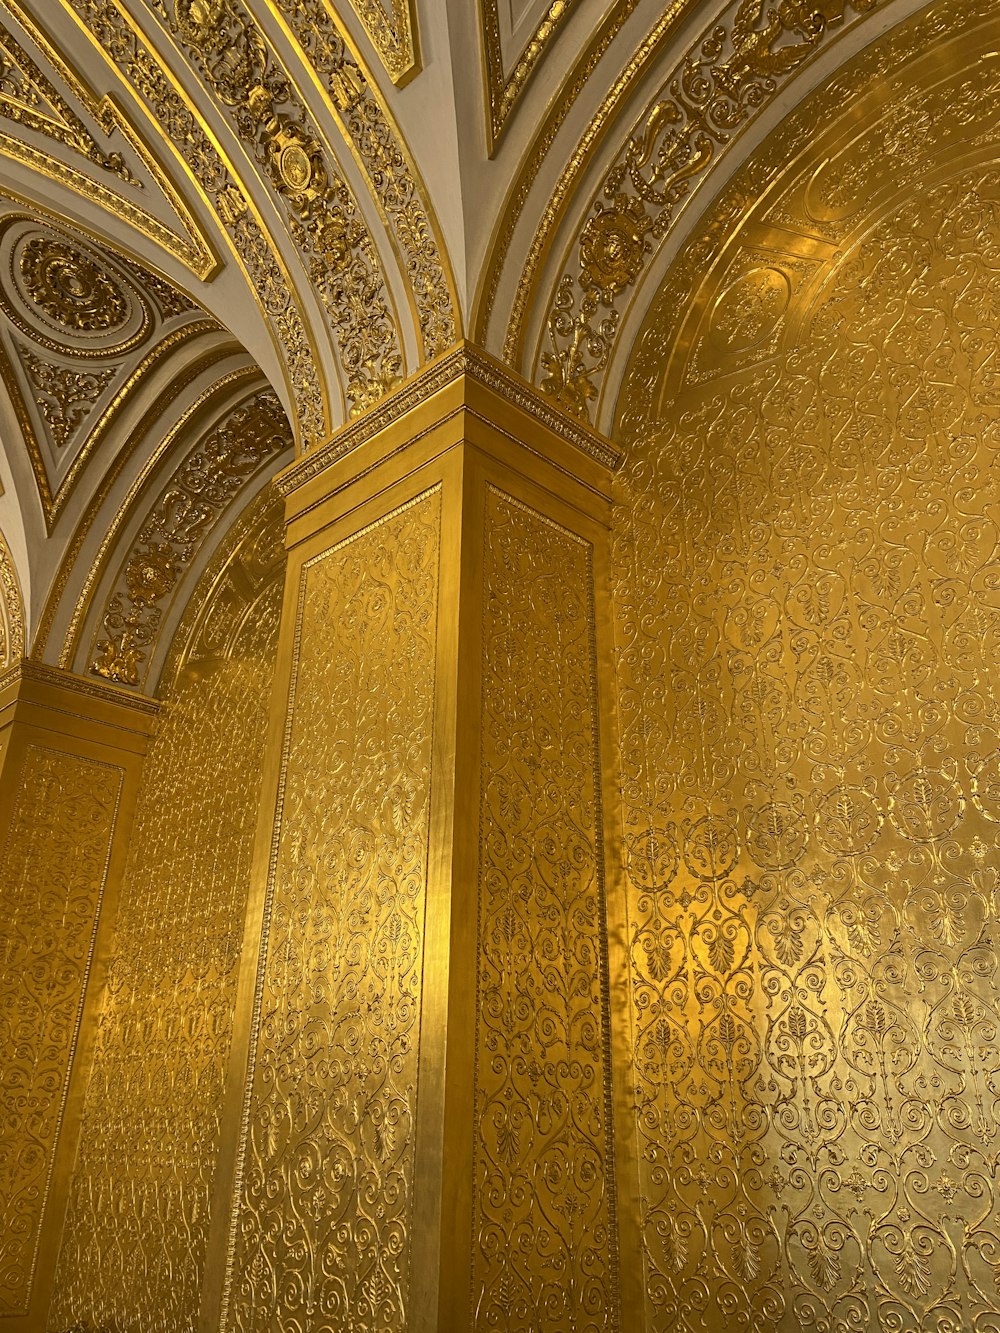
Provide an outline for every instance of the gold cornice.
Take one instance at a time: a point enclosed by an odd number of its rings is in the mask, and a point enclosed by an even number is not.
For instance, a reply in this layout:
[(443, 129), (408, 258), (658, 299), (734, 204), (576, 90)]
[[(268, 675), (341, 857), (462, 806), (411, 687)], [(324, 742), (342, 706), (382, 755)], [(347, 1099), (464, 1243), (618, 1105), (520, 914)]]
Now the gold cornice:
[(84, 697), (117, 707), (124, 707), (151, 718), (157, 717), (160, 706), (158, 701), (135, 691), (112, 683), (83, 677), (64, 669), (28, 659), (24, 659), (0, 673), (0, 700), (7, 691), (23, 682), (47, 689), (68, 689)]
[(492, 391), (533, 419), (540, 426), (610, 471), (618, 468), (623, 458), (616, 446), (593, 429), (560, 409), (535, 387), (480, 348), (465, 341), (415, 374), (361, 417), (349, 423), (327, 443), (289, 465), (275, 480), (280, 491), (286, 498), (333, 464), (390, 428), (439, 392), (465, 378)]

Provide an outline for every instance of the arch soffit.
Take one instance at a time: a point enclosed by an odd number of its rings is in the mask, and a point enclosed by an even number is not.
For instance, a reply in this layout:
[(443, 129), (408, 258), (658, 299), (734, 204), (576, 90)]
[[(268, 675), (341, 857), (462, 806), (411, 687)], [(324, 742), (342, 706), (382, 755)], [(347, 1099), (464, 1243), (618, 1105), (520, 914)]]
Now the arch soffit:
[(735, 376), (759, 375), (798, 345), (872, 229), (903, 205), (914, 202), (914, 181), (923, 199), (940, 183), (1000, 160), (994, 110), (1000, 97), (1000, 21), (990, 0), (949, 0), (924, 9), (854, 58), (783, 121), (765, 145), (725, 186), (656, 289), (622, 365), (612, 432), (620, 440), (635, 439), (682, 402), (692, 404)]

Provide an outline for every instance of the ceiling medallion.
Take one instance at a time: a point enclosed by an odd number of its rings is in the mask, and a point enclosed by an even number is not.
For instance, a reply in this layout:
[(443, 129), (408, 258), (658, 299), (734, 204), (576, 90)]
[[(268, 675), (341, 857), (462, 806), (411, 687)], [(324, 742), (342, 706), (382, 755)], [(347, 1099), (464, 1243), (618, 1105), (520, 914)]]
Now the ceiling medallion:
[(54, 353), (100, 360), (120, 356), (145, 341), (154, 324), (153, 308), (129, 275), (127, 264), (60, 227), (45, 225), (23, 214), (11, 214), (0, 225), (0, 309), (13, 325), (36, 344)]
[(93, 332), (103, 332), (123, 326), (129, 314), (129, 305), (123, 293), (93, 259), (74, 246), (48, 235), (35, 235), (20, 249), (19, 266), (24, 291), (49, 318), (69, 329)]

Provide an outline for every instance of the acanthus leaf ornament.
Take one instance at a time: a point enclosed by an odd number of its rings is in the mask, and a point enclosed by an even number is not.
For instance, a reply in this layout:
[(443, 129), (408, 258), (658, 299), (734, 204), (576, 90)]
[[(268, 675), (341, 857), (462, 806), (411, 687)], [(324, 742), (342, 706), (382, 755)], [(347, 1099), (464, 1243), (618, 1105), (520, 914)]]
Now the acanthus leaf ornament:
[[(152, 0), (152, 7), (182, 40), (214, 93), (230, 111), (237, 129), (288, 210), (291, 234), (322, 297), (338, 346), (350, 414), (357, 415), (399, 381), (402, 371), (400, 341), (376, 244), (331, 154), (309, 122), (304, 104), (266, 43), (259, 27), (241, 0), (176, 0), (171, 14), (165, 0)], [(331, 267), (331, 255), (340, 259)]]

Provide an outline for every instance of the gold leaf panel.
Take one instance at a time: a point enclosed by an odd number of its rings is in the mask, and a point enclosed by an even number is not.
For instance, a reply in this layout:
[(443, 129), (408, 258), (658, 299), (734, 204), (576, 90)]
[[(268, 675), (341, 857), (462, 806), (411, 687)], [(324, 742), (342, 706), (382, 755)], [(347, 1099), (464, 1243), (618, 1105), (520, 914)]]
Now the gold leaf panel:
[(475, 1328), (544, 1333), (575, 1327), (582, 1332), (617, 1328), (613, 1168), (606, 1106), (609, 1078), (603, 885), (596, 719), (592, 550), (583, 540), (491, 487), (486, 502), (482, 773), (480, 828), (479, 943), (476, 1066), (473, 1295)]
[(278, 848), (269, 892), (256, 1014), (244, 1163), (237, 1199), (228, 1329), (266, 1333), (277, 1327), (336, 1333), (349, 1325), (356, 1330), (403, 1330), (408, 1327), (419, 1021), (421, 1004), (440, 533), (440, 491), (434, 490), (313, 559), (303, 570), (276, 836)]
[(0, 1048), (3, 1052), (0, 1084), (0, 1317), (28, 1314), (41, 1227), (73, 1059), (106, 876), (123, 775), (122, 769), (30, 744), (11, 786), (16, 793), (0, 866)]
[[(144, 768), (108, 983), (97, 1021), (97, 1042), (49, 1327), (142, 1328), (150, 1333), (173, 1333), (193, 1326), (199, 1309), (208, 1238), (209, 1206), (220, 1148), (222, 1100), (232, 1037), (234, 1008), (281, 595), (280, 558), (249, 609), (243, 602), (258, 570), (252, 548), (280, 545), (280, 511), (262, 515), (255, 503), (261, 537), (231, 562), (202, 614), (201, 653), (182, 669), (169, 690)], [(210, 568), (203, 582), (211, 587), (217, 570)]]

